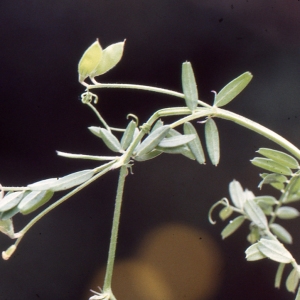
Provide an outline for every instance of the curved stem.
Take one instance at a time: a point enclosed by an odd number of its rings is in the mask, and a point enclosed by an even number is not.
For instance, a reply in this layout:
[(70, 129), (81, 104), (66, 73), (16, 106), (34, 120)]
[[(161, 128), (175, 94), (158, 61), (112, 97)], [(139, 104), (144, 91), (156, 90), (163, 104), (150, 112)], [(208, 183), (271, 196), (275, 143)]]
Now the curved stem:
[[(87, 90), (89, 90), (99, 88), (119, 88), (128, 89), (143, 90), (165, 94), (166, 94), (184, 99), (185, 97), (183, 93), (176, 92), (168, 89), (159, 88), (151, 86), (142, 85), (134, 84), (113, 84), (97, 83), (99, 84), (89, 85), (87, 86)], [(209, 107), (211, 106), (201, 100), (197, 100), (199, 104), (205, 107)]]
[(223, 109), (217, 108), (214, 109), (214, 113), (213, 115), (220, 118), (232, 121), (240, 125), (260, 134), (261, 135), (271, 140), (279, 145), (288, 151), (298, 159), (300, 159), (300, 150), (295, 146), (287, 140), (278, 134), (264, 126), (263, 126), (258, 123), (239, 115), (229, 111)]
[(120, 169), (119, 179), (118, 184), (115, 205), (111, 235), (107, 264), (103, 288), (104, 293), (109, 290), (111, 290), (111, 284), (114, 264), (115, 258), (116, 249), (118, 234), (119, 225), (120, 219), (121, 209), (123, 194), (125, 179), (127, 175), (127, 166), (123, 165)]

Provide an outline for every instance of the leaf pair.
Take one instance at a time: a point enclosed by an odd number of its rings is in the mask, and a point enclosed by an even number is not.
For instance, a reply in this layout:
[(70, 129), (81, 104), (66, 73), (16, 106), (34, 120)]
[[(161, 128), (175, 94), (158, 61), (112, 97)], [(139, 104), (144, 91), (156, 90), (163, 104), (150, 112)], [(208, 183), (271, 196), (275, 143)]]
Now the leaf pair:
[(294, 259), (290, 252), (279, 242), (277, 240), (273, 240), (262, 238), (261, 240), (247, 248), (246, 252), (245, 250), (246, 255), (246, 259), (249, 261), (253, 261), (265, 258), (267, 257), (277, 262), (286, 264), (294, 261)]
[[(215, 96), (214, 102), (214, 106), (220, 107), (224, 106), (230, 102), (248, 85), (251, 80), (253, 76), (250, 72), (246, 72), (241, 75), (230, 82)], [(186, 62), (182, 64), (182, 86), (186, 104), (189, 109), (193, 112), (197, 108), (198, 102), (198, 92), (195, 78), (193, 70), (190, 62)]]
[(94, 174), (94, 170), (85, 170), (76, 172), (60, 178), (53, 178), (44, 180), (28, 185), (29, 190), (21, 192), (17, 192), (7, 193), (0, 203), (0, 220), (7, 220), (20, 211), (23, 214), (28, 214), (34, 211), (49, 201), (53, 197), (54, 192), (69, 189), (76, 186), (81, 184), (92, 178)]
[(84, 53), (79, 62), (78, 67), (79, 78), (79, 82), (83, 82), (87, 77), (93, 78), (97, 76), (101, 75), (105, 73), (115, 66), (120, 60), (122, 58), (124, 46), (125, 41), (113, 44), (109, 46), (103, 50), (98, 40), (98, 38)]
[(260, 148), (257, 152), (262, 155), (265, 156), (264, 158), (260, 157), (256, 157), (250, 162), (254, 165), (276, 174), (290, 176), (293, 174), (292, 169), (300, 169), (299, 164), (297, 160), (293, 157), (292, 156), (280, 151), (275, 150), (266, 148)]

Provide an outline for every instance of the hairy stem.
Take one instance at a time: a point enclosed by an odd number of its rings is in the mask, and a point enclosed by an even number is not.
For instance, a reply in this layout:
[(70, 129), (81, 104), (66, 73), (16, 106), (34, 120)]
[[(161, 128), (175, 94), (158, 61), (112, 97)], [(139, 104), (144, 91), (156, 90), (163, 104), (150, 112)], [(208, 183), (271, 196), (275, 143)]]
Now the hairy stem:
[(106, 272), (104, 282), (103, 289), (104, 293), (109, 290), (111, 290), (111, 284), (113, 272), (114, 263), (115, 259), (116, 248), (118, 235), (119, 224), (120, 220), (121, 209), (123, 194), (125, 179), (127, 175), (127, 166), (123, 165), (120, 169), (119, 179), (118, 184), (115, 205), (111, 234), (107, 264)]

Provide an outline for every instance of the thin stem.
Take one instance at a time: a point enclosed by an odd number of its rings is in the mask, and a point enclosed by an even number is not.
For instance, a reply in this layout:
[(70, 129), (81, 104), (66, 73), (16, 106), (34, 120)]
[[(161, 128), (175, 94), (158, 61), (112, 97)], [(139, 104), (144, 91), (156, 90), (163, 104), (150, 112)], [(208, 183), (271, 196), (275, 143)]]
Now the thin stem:
[(97, 116), (100, 121), (108, 131), (112, 131), (111, 130), (109, 126), (102, 117), (96, 108), (89, 102), (85, 102), (84, 104), (88, 105), (94, 112)]
[(104, 281), (103, 290), (104, 292), (108, 290), (111, 290), (111, 284), (113, 272), (114, 263), (115, 259), (116, 248), (118, 235), (119, 224), (120, 220), (121, 209), (123, 194), (125, 179), (127, 175), (127, 166), (123, 165), (120, 169), (119, 179), (118, 184), (115, 205), (111, 235), (107, 264), (106, 272)]
[[(115, 88), (132, 89), (143, 90), (161, 93), (166, 94), (184, 99), (185, 97), (183, 93), (176, 92), (168, 89), (159, 88), (150, 86), (133, 84), (113, 84), (97, 83), (99, 84), (89, 85), (87, 86), (87, 90), (89, 90), (99, 88)], [(200, 100), (197, 100), (199, 104), (205, 107), (210, 107), (208, 104)]]
[(91, 155), (77, 154), (69, 153), (58, 151), (56, 151), (57, 155), (64, 157), (70, 158), (81, 159), (85, 159), (101, 161), (109, 161), (118, 159), (118, 157), (116, 156), (97, 156)]

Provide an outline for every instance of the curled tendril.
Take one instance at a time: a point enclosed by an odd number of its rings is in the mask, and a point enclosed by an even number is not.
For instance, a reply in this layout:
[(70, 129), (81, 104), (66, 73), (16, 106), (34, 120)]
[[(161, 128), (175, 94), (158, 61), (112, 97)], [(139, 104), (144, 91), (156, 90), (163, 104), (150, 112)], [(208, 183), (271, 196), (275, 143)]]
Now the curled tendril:
[(139, 122), (139, 120), (137, 116), (133, 114), (131, 114), (131, 113), (127, 115), (126, 118), (127, 119), (131, 118), (130, 117), (134, 119), (137, 125), (135, 126), (138, 126)]
[(93, 102), (95, 103), (93, 104), (97, 104), (98, 100), (98, 96), (96, 94), (92, 93), (89, 91), (85, 92), (81, 94), (81, 99), (82, 103), (87, 104)]
[(212, 213), (215, 208), (219, 205), (223, 205), (227, 207), (231, 206), (230, 205), (229, 202), (227, 198), (222, 198), (222, 199), (215, 203), (210, 209), (208, 214), (209, 216), (209, 220), (211, 224), (216, 224), (216, 220), (215, 222), (212, 218)]
[(149, 124), (145, 123), (144, 124), (140, 126), (141, 131), (142, 130), (146, 130), (144, 131), (148, 133), (149, 131), (150, 133), (151, 127)]

